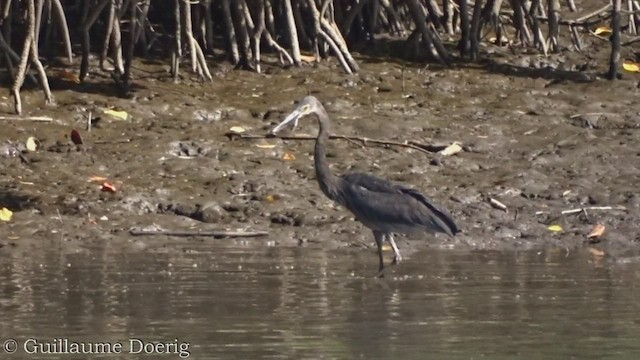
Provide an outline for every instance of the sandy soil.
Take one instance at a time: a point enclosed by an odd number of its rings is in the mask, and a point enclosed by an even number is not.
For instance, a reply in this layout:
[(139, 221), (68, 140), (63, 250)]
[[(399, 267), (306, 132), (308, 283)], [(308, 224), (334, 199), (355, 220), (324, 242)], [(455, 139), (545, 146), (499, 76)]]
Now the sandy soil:
[[(313, 142), (275, 139), (232, 140), (224, 134), (237, 125), (254, 134), (264, 134), (294, 108), (294, 102), (311, 93), (324, 102), (334, 122), (333, 133), (402, 142), (413, 141), (433, 146), (462, 142), (465, 152), (446, 157), (403, 147), (333, 140), (329, 154), (334, 172), (363, 171), (414, 186), (451, 211), (463, 232), (453, 240), (443, 237), (399, 238), (399, 247), (406, 251), (431, 246), (478, 249), (493, 249), (596, 246), (612, 256), (636, 252), (640, 242), (638, 181), (640, 174), (638, 78), (626, 73), (620, 81), (610, 82), (598, 77), (606, 70), (607, 44), (593, 44), (588, 57), (568, 52), (546, 58), (536, 55), (510, 54), (504, 49), (488, 49), (497, 60), (476, 65), (460, 64), (451, 69), (359, 56), (362, 73), (351, 76), (341, 73), (334, 61), (287, 71), (267, 64), (265, 75), (233, 70), (225, 64), (214, 66), (215, 81), (203, 84), (187, 73), (174, 85), (164, 65), (147, 61), (136, 64), (135, 81), (138, 88), (131, 99), (116, 98), (108, 74), (94, 73), (88, 83), (77, 85), (55, 77), (56, 69), (51, 69), (56, 106), (45, 106), (37, 88), (23, 91), (27, 115), (53, 117), (52, 123), (1, 119), (0, 205), (15, 211), (11, 222), (0, 223), (0, 243), (7, 249), (34, 246), (63, 246), (74, 252), (92, 243), (109, 241), (124, 247), (162, 249), (168, 237), (133, 237), (128, 229), (155, 227), (174, 230), (267, 230), (270, 236), (254, 239), (225, 239), (246, 246), (373, 247), (371, 232), (322, 195), (313, 176)], [(21, 147), (30, 135), (40, 140), (39, 150), (16, 156), (11, 146)], [(586, 236), (599, 222), (607, 227), (604, 235), (592, 246)], [(118, 190), (114, 193), (101, 191), (99, 182), (87, 181), (93, 176), (106, 177)], [(103, 113), (103, 109), (112, 107), (126, 111), (130, 117), (124, 122)], [(305, 121), (295, 134), (316, 134), (315, 121)], [(11, 114), (13, 100), (5, 95), (0, 101), (0, 112)], [(85, 145), (74, 146), (69, 136), (73, 128), (83, 135)], [(507, 212), (491, 206), (491, 197), (507, 205)], [(89, 133), (85, 127), (90, 112), (96, 120)], [(621, 206), (626, 210), (590, 210), (602, 206)], [(561, 211), (581, 208), (588, 210), (565, 216)], [(564, 230), (552, 232), (547, 226), (557, 224)]]

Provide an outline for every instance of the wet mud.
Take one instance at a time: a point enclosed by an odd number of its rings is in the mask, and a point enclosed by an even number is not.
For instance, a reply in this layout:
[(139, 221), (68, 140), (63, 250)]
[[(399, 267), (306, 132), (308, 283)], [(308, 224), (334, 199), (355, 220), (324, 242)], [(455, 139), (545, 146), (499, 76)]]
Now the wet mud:
[[(459, 64), (447, 70), (431, 65), (359, 56), (362, 72), (351, 76), (341, 73), (334, 60), (293, 70), (266, 65), (264, 75), (234, 70), (223, 64), (214, 65), (215, 81), (206, 84), (187, 74), (174, 84), (164, 65), (146, 61), (137, 62), (134, 73), (137, 89), (129, 100), (117, 97), (108, 74), (94, 72), (86, 84), (73, 84), (61, 78), (51, 80), (57, 104), (46, 107), (37, 88), (25, 89), (22, 100), (29, 116), (50, 116), (54, 121), (1, 120), (0, 205), (15, 212), (11, 221), (0, 223), (0, 243), (8, 252), (38, 246), (60, 246), (76, 252), (93, 243), (113, 242), (116, 246), (161, 251), (181, 250), (166, 247), (168, 236), (133, 237), (129, 228), (158, 228), (176, 230), (268, 230), (265, 238), (200, 240), (234, 242), (241, 246), (309, 246), (323, 248), (367, 248), (373, 253), (373, 236), (352, 215), (323, 196), (314, 178), (312, 141), (271, 139), (242, 140), (225, 135), (234, 125), (256, 135), (264, 134), (294, 108), (294, 102), (311, 93), (323, 101), (332, 119), (334, 134), (438, 146), (460, 141), (465, 151), (449, 157), (412, 148), (355, 141), (332, 140), (328, 153), (334, 173), (362, 171), (411, 185), (450, 210), (463, 232), (454, 239), (429, 235), (398, 238), (398, 245), (405, 253), (430, 247), (465, 249), (518, 249), (594, 247), (613, 257), (635, 254), (640, 242), (638, 181), (640, 174), (638, 78), (627, 74), (617, 82), (603, 80), (609, 44), (594, 46), (590, 57), (568, 52), (546, 58), (537, 55), (508, 53), (493, 55), (494, 60), (475, 65)], [(316, 122), (308, 117), (294, 134), (316, 134)], [(127, 111), (126, 121), (104, 114), (105, 107)], [(35, 153), (20, 147), (32, 135), (40, 141)], [(606, 227), (603, 237), (588, 239), (586, 235), (599, 223)], [(89, 181), (92, 176), (104, 177), (117, 191), (101, 191), (102, 181)], [(0, 101), (0, 111), (10, 114), (13, 100), (5, 95)], [(69, 136), (73, 128), (83, 136), (83, 145), (75, 145)], [(491, 205), (490, 198), (506, 204), (506, 211)], [(86, 131), (89, 113), (93, 117), (91, 131)], [(561, 225), (562, 231), (549, 231), (549, 225)], [(586, 210), (568, 214), (563, 211), (582, 208)]]

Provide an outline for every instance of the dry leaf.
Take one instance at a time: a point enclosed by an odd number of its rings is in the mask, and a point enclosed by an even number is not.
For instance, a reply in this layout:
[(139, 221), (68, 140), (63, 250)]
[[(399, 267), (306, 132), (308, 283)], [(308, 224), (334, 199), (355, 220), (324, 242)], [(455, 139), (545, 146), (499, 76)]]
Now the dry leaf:
[(612, 33), (612, 29), (606, 26), (602, 26), (595, 29), (594, 32), (595, 35), (608, 35)]
[(271, 149), (275, 147), (277, 145), (273, 144), (270, 144), (266, 143), (264, 144), (256, 144), (256, 147), (266, 149)]
[(12, 211), (4, 207), (0, 209), (0, 220), (3, 221), (7, 222), (11, 220), (13, 213)]
[(594, 228), (587, 236), (587, 238), (595, 238), (599, 237), (603, 235), (605, 231), (605, 226), (602, 224), (597, 224)]
[(76, 145), (81, 145), (84, 143), (80, 134), (77, 130), (73, 129), (71, 132), (71, 138), (72, 142)]
[(28, 138), (26, 142), (26, 149), (31, 152), (35, 152), (36, 151), (38, 146), (37, 143), (37, 139), (34, 137), (32, 136)]
[(391, 251), (392, 249), (390, 245), (385, 242), (384, 244), (383, 242), (382, 249), (384, 251)]
[(559, 225), (550, 225), (549, 227), (548, 225), (548, 230), (555, 232), (562, 232), (563, 230), (563, 228)]
[(63, 70), (58, 73), (58, 77), (62, 79), (68, 80), (77, 84), (78, 84), (81, 82), (78, 76), (74, 73), (64, 70)]
[(244, 133), (246, 131), (243, 127), (239, 126), (234, 126), (230, 128), (229, 131), (233, 133)]
[(115, 193), (116, 191), (116, 190), (115, 186), (107, 182), (104, 182), (101, 187), (101, 190), (104, 191)]
[(104, 112), (104, 114), (109, 115), (115, 118), (126, 121), (127, 120), (129, 115), (128, 114), (126, 111), (119, 111), (111, 109), (105, 109)]
[(455, 142), (453, 143), (442, 150), (439, 153), (444, 156), (448, 156), (456, 154), (462, 151), (463, 150), (459, 142)]
[(91, 176), (88, 180), (88, 182), (106, 182), (107, 178), (106, 177), (98, 176)]
[(629, 72), (640, 72), (640, 64), (630, 61), (625, 60), (622, 66), (623, 66), (623, 69)]
[(295, 160), (295, 155), (294, 155), (290, 153), (285, 153), (283, 157), (284, 160), (289, 161)]
[(269, 203), (272, 203), (279, 199), (279, 196), (278, 196), (274, 194), (269, 194), (265, 196), (264, 200)]
[(315, 55), (305, 55), (301, 54), (300, 57), (301, 60), (308, 63), (312, 63), (312, 62), (316, 61), (316, 59)]

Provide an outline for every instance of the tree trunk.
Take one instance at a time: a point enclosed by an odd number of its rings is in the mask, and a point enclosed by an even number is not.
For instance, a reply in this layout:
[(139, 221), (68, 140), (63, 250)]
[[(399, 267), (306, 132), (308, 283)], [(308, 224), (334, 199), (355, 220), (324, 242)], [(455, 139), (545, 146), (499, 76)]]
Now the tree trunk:
[(236, 35), (232, 19), (230, 5), (229, 0), (222, 0), (222, 10), (224, 23), (226, 31), (226, 37), (228, 49), (228, 54), (227, 58), (231, 63), (236, 64), (238, 63), (240, 57), (239, 56), (237, 44), (236, 39)]
[[(431, 54), (444, 66), (448, 66), (450, 57), (447, 51), (439, 40), (440, 39), (435, 39), (427, 25), (425, 15), (422, 6), (415, 0), (405, 0), (416, 26), (421, 33), (424, 41), (427, 45)], [(435, 54), (432, 50), (431, 47), (435, 50)]]
[(22, 114), (22, 106), (20, 94), (20, 90), (24, 82), (31, 46), (35, 36), (35, 7), (34, 0), (27, 0), (27, 32), (17, 70), (16, 77), (12, 86), (11, 92), (14, 97), (15, 112), (20, 115)]
[(293, 59), (296, 66), (301, 66), (301, 55), (300, 51), (296, 25), (295, 22), (291, 2), (291, 0), (283, 0), (285, 12), (286, 21), (289, 33), (289, 39), (292, 52)]
[(621, 8), (621, 0), (613, 0), (613, 5), (611, 26), (612, 30), (611, 41), (611, 53), (609, 65), (608, 80), (617, 80), (617, 72), (618, 66), (620, 59), (620, 43), (621, 21), (621, 16), (620, 12)]
[(548, 14), (549, 24), (548, 22), (549, 41), (553, 52), (559, 52), (559, 45), (558, 41), (559, 33), (559, 20), (560, 4), (559, 0), (548, 0)]
[(247, 26), (247, 22), (245, 18), (244, 9), (244, 0), (234, 0), (231, 5), (231, 11), (233, 26), (237, 33), (237, 38), (236, 38), (239, 51), (239, 61), (235, 64), (237, 69), (252, 70), (250, 55), (250, 43)]
[(481, 29), (480, 22), (481, 24), (482, 2), (484, 0), (476, 0), (474, 6), (472, 19), (470, 31), (470, 56), (472, 61), (477, 61), (479, 54), (479, 43), (481, 35)]
[(461, 23), (461, 37), (460, 41), (459, 46), (461, 57), (465, 58), (470, 55), (470, 47), (471, 49), (470, 40), (471, 32), (469, 19), (468, 8), (468, 0), (459, 0), (459, 8)]

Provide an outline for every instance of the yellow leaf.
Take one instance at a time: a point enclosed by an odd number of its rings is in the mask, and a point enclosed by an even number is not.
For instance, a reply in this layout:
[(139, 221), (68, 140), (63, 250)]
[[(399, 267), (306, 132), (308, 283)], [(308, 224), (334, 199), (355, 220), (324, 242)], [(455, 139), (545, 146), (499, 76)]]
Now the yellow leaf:
[(35, 137), (32, 136), (28, 138), (26, 142), (26, 147), (28, 151), (35, 152), (37, 148), (37, 141)]
[(595, 29), (594, 32), (595, 35), (608, 35), (612, 33), (612, 29), (606, 26), (602, 26)]
[(386, 243), (383, 243), (382, 248), (383, 251), (391, 251), (392, 249), (390, 245)]
[(111, 109), (105, 109), (104, 112), (107, 115), (117, 118), (121, 120), (127, 120), (128, 116), (128, 113), (124, 111), (119, 111)]
[(275, 147), (277, 145), (273, 144), (270, 144), (266, 143), (264, 144), (256, 144), (256, 147), (266, 149), (271, 149)]
[(229, 131), (233, 133), (244, 133), (246, 130), (242, 127), (238, 126), (234, 126), (230, 128)]
[(453, 143), (442, 150), (439, 153), (444, 156), (448, 156), (456, 154), (462, 151), (463, 150), (459, 142), (455, 142)]
[(640, 72), (640, 64), (633, 62), (629, 61), (625, 61), (623, 64), (623, 69), (630, 72)]
[(13, 213), (12, 211), (8, 209), (3, 207), (4, 208), (0, 209), (0, 219), (1, 221), (5, 221), (7, 222), (11, 220)]
[(295, 160), (295, 155), (294, 155), (290, 153), (285, 153), (283, 157), (284, 160), (289, 161)]
[(273, 194), (269, 194), (265, 196), (264, 200), (269, 203), (272, 203), (276, 201), (279, 197), (279, 196)]
[(555, 232), (562, 232), (563, 230), (563, 228), (559, 225), (550, 225), (548, 228), (548, 230)]

